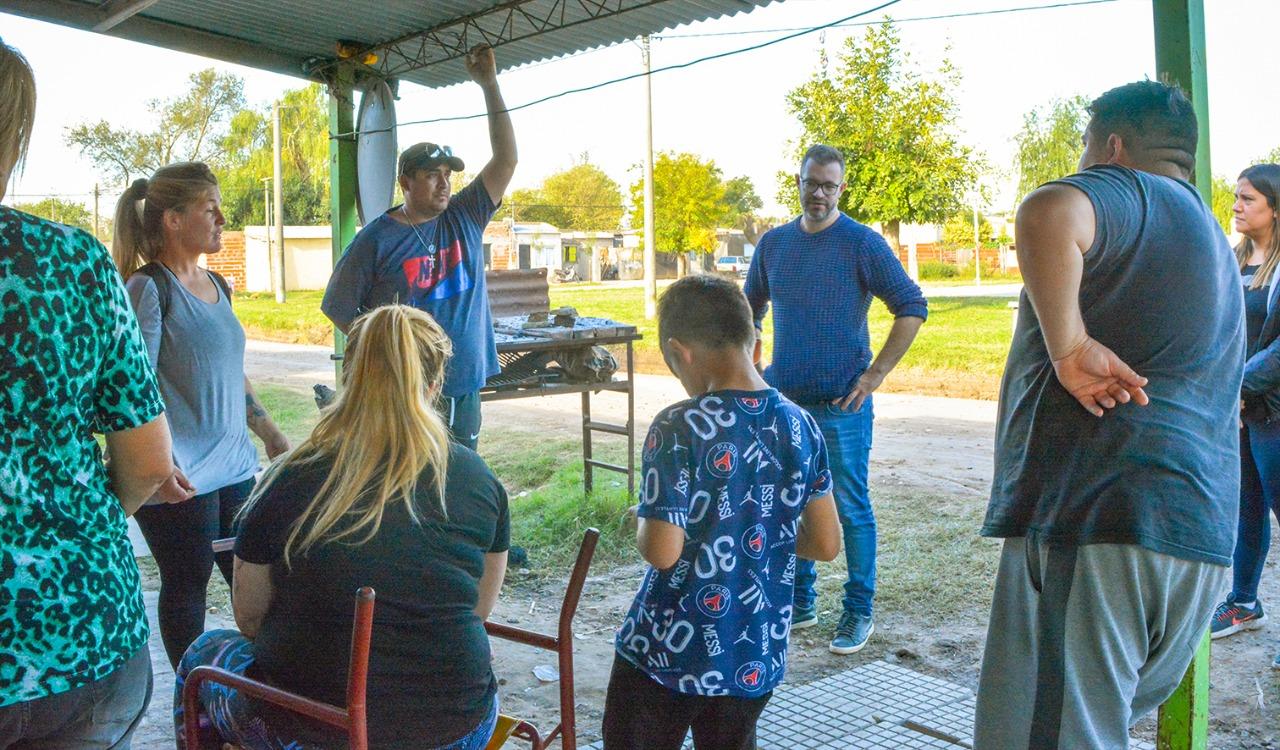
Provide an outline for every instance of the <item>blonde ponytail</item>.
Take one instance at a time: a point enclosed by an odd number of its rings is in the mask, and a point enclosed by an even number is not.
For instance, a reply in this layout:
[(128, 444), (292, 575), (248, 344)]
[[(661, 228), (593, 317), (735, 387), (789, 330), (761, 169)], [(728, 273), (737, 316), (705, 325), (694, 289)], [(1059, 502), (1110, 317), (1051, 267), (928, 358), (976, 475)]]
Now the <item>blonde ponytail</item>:
[(120, 198), (115, 211), (115, 231), (112, 247), (113, 258), (122, 276), (126, 279), (144, 265), (156, 259), (163, 247), (163, 215), (168, 210), (182, 210), (189, 204), (206, 196), (210, 190), (218, 187), (217, 179), (206, 164), (199, 162), (181, 162), (161, 167), (149, 178), (136, 179)]
[[(355, 546), (369, 541), (378, 531), (388, 505), (403, 504), (412, 520), (421, 523), (415, 498), (420, 478), (429, 477), (435, 520), (447, 520), (445, 491), (451, 436), (435, 404), (452, 348), (449, 338), (429, 314), (401, 304), (379, 307), (355, 321), (349, 335), (343, 387), (334, 403), (325, 410), (310, 437), (282, 460), (281, 467), (325, 461), (333, 462), (327, 477), (291, 530), (285, 545), (285, 562), (321, 543), (349, 540)], [(276, 468), (263, 479), (250, 502), (257, 502), (280, 474)]]

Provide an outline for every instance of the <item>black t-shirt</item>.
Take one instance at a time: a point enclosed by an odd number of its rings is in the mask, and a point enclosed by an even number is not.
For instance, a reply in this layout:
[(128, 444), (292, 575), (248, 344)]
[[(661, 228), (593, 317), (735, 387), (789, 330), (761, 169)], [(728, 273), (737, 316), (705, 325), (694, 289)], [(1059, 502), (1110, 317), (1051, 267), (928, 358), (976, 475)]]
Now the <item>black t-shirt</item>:
[(256, 667), (268, 682), (316, 699), (344, 706), (355, 591), (369, 585), (376, 593), (368, 681), (368, 729), (371, 746), (384, 748), (438, 746), (458, 740), (484, 719), (496, 692), (487, 634), (475, 610), (485, 553), (507, 551), (510, 542), (507, 494), (482, 459), (474, 451), (455, 445), (451, 449), (446, 488), (448, 521), (440, 520), (430, 480), (420, 482), (416, 508), (421, 524), (413, 522), (403, 505), (388, 506), (377, 535), (359, 547), (346, 540), (311, 548), (305, 556), (291, 555), (289, 569), (283, 563), (283, 549), (293, 523), (299, 518), (329, 473), (332, 460), (283, 470), (241, 521), (235, 555), (249, 563), (271, 565), (273, 597), (255, 642)]

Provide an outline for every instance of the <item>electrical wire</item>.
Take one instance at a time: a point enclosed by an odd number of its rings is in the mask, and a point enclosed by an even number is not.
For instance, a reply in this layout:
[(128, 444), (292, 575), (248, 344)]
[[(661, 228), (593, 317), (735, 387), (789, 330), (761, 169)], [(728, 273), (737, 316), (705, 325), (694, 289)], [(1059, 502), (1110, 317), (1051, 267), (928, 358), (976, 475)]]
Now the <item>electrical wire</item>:
[[(684, 34), (652, 35), (651, 39), (663, 40), (772, 33), (783, 33), (787, 35), (757, 44), (625, 76), (586, 86), (566, 90), (502, 110), (498, 113), (511, 113), (573, 94), (582, 93), (656, 74), (690, 67), (705, 62), (757, 50), (799, 37), (833, 28), (845, 28), (873, 25), (881, 22), (855, 22), (861, 18), (896, 4), (902, 0), (890, 0), (873, 8), (817, 26), (759, 30)], [(1072, 0), (1052, 4), (1016, 7), (896, 19), (894, 23), (975, 17), (1113, 3), (1119, 0)], [(348, 139), (356, 136), (390, 131), (397, 127), (475, 120), (489, 117), (489, 112), (467, 115), (454, 116), (399, 122), (394, 127), (364, 130), (356, 130), (330, 135), (330, 139)], [(611, 45), (517, 68), (516, 70), (525, 70), (612, 48)]]
[[(1075, 0), (1070, 2), (1060, 2), (1051, 4), (995, 9), (983, 11), (973, 11), (927, 16), (891, 19), (894, 24), (913, 22), (987, 16), (1029, 11), (1055, 9), (1113, 3), (1119, 0)], [(653, 35), (652, 39), (667, 40), (736, 36), (797, 31), (803, 27), (750, 30)], [(850, 28), (877, 25), (880, 21), (844, 23), (830, 28)]]
[[(646, 71), (624, 76), (599, 83), (567, 90), (502, 110), (492, 114), (511, 113), (573, 94), (582, 93), (668, 71), (682, 69), (710, 61), (761, 49), (796, 38), (828, 29), (874, 13), (896, 4), (902, 0), (888, 0), (872, 8), (823, 24), (810, 27), (756, 44)], [(394, 127), (464, 121), (486, 118), (491, 114), (486, 112), (478, 114), (435, 118), (397, 123)], [(393, 127), (365, 130), (357, 130), (336, 134), (330, 134), (330, 139), (348, 139), (360, 135), (392, 131)]]

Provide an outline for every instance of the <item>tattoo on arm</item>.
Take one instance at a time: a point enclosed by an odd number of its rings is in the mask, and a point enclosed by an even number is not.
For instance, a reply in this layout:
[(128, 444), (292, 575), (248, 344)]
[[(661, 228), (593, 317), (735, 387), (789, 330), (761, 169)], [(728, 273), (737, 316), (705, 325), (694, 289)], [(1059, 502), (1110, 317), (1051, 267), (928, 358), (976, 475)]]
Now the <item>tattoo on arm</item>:
[(246, 413), (247, 421), (251, 424), (267, 416), (265, 409), (257, 402), (251, 394), (246, 394)]

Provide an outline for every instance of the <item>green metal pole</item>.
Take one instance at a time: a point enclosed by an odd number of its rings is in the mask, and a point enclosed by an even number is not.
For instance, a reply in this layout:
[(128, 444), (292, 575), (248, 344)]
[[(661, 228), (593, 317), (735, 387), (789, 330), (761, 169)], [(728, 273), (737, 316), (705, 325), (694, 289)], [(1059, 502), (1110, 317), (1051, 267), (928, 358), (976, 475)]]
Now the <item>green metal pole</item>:
[(1211, 186), (1210, 129), (1207, 86), (1207, 64), (1204, 25), (1204, 0), (1153, 0), (1153, 12), (1157, 80), (1178, 84), (1191, 98), (1198, 120), (1199, 135), (1196, 159), (1195, 183), (1206, 202), (1211, 204)]
[[(1207, 72), (1203, 0), (1153, 0), (1153, 14), (1157, 76), (1159, 80), (1179, 85), (1188, 93), (1197, 116), (1199, 133), (1194, 181), (1206, 204), (1212, 205), (1211, 192), (1210, 120), (1208, 107)], [(1189, 668), (1177, 690), (1159, 710), (1157, 740), (1158, 750), (1204, 750), (1208, 744), (1208, 725), (1211, 640), (1206, 632)]]
[[(355, 235), (357, 222), (356, 197), (356, 137), (352, 134), (354, 130), (354, 71), (351, 67), (343, 65), (338, 68), (329, 88), (330, 174), (332, 259), (335, 266)], [(342, 355), (345, 348), (345, 336), (335, 328), (334, 333), (334, 354)], [(341, 382), (341, 360), (335, 360), (335, 374), (337, 381)]]
[(1158, 716), (1157, 745), (1158, 750), (1201, 750), (1207, 748), (1209, 705), (1210, 636), (1207, 631), (1182, 682), (1173, 695), (1160, 707)]

